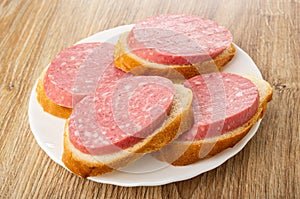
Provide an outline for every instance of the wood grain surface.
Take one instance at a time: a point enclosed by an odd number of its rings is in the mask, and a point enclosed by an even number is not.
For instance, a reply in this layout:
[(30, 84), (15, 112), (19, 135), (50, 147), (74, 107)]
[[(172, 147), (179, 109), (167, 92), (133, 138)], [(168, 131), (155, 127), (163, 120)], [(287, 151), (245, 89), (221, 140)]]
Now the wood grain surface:
[[(0, 198), (300, 198), (300, 121), (300, 0), (295, 0), (194, 0), (72, 0), (0, 0)], [(273, 99), (269, 105), (266, 115), (257, 133), (242, 151), (219, 167), (191, 179), (161, 186), (129, 188), (93, 182), (76, 176), (64, 169), (49, 158), (36, 142), (30, 129), (27, 112), (30, 93), (36, 80), (44, 68), (59, 51), (86, 37), (103, 30), (122, 25), (134, 23), (143, 18), (162, 13), (184, 13), (204, 16), (226, 26), (233, 34), (235, 43), (247, 52), (253, 59), (261, 71), (264, 77), (274, 88)]]

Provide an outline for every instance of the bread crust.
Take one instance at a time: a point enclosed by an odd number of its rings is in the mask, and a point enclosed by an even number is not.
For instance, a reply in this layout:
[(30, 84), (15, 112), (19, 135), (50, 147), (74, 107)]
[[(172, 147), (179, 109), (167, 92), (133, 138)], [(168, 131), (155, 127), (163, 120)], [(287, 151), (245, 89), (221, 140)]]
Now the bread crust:
[(50, 99), (49, 99), (45, 93), (44, 88), (44, 81), (43, 81), (46, 74), (46, 70), (48, 69), (45, 69), (40, 76), (37, 85), (36, 90), (37, 96), (37, 100), (39, 104), (40, 104), (44, 111), (54, 116), (65, 119), (69, 118), (70, 114), (71, 115), (72, 110), (73, 109), (61, 106), (60, 106), (55, 103)]
[(272, 98), (272, 89), (270, 85), (266, 81), (262, 80), (258, 80), (257, 78), (251, 77), (250, 79), (257, 85), (255, 82), (262, 82), (266, 88), (265, 94), (261, 98), (259, 106), (256, 113), (248, 122), (234, 130), (228, 133), (223, 134), (217, 137), (209, 138), (204, 139), (195, 141), (178, 141), (176, 140), (167, 146), (153, 154), (153, 156), (162, 161), (168, 162), (175, 166), (183, 166), (188, 165), (213, 156), (223, 151), (228, 148), (232, 147), (245, 137), (250, 130), (253, 126), (259, 119), (263, 118), (267, 108), (267, 104)]
[(64, 136), (64, 149), (62, 157), (62, 160), (66, 167), (74, 173), (84, 178), (91, 176), (94, 176), (99, 175), (113, 171), (113, 168), (99, 162), (92, 162), (84, 161), (74, 154), (72, 149), (71, 148), (72, 143), (70, 143), (68, 136), (68, 130), (67, 125), (68, 127), (68, 120), (65, 125)]
[(152, 63), (145, 60), (141, 58), (130, 52), (126, 43), (128, 32), (121, 35), (115, 47), (114, 56), (114, 63), (116, 67), (126, 72), (130, 72), (137, 75), (146, 74), (157, 75), (166, 77), (171, 79), (182, 78), (188, 79), (197, 75), (207, 73), (216, 72), (221, 70), (233, 57), (236, 51), (234, 45), (232, 44), (215, 58), (211, 60), (200, 63), (195, 64), (179, 65), (167, 65)]
[(63, 163), (74, 173), (84, 178), (91, 176), (97, 176), (102, 175), (106, 173), (111, 172), (117, 168), (125, 167), (130, 163), (140, 158), (145, 154), (158, 150), (172, 141), (176, 137), (181, 121), (181, 115), (178, 115), (173, 122), (168, 125), (161, 131), (154, 136), (146, 140), (146, 142), (139, 147), (131, 147), (131, 149), (127, 149), (130, 153), (119, 159), (115, 159), (114, 162), (109, 162), (108, 164), (104, 164), (96, 160), (92, 162), (91, 161), (87, 161), (76, 155), (75, 156), (74, 150), (78, 151), (75, 153), (81, 153), (73, 147), (71, 147), (72, 143), (70, 142), (68, 137), (67, 128), (65, 128), (64, 137), (64, 150), (62, 158)]
[[(192, 99), (192, 91), (188, 89), (181, 86), (182, 88), (186, 89), (185, 95), (187, 95), (187, 102), (179, 102), (180, 98), (178, 97), (177, 102), (173, 102), (170, 115), (163, 125), (151, 135), (146, 138), (140, 142), (124, 150), (109, 155), (110, 157), (115, 156), (107, 161), (106, 155), (92, 157), (91, 155), (85, 154), (80, 151), (74, 147), (74, 145), (70, 142), (68, 134), (68, 119), (66, 122), (64, 133), (64, 149), (62, 157), (62, 160), (66, 167), (74, 173), (80, 176), (85, 178), (91, 176), (98, 176), (112, 171), (118, 168), (123, 167), (136, 160), (140, 158), (146, 154), (160, 149), (178, 137), (182, 133), (190, 128), (193, 122), (191, 107)], [(175, 110), (179, 106), (183, 106), (181, 110)], [(172, 110), (174, 113), (173, 115)]]

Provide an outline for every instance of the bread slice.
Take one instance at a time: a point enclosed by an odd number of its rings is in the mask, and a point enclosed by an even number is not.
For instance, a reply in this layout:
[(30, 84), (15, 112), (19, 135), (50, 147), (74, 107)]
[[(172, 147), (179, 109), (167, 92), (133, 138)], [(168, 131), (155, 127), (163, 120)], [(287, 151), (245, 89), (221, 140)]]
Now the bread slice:
[(191, 141), (178, 141), (176, 140), (170, 144), (153, 154), (153, 156), (162, 161), (168, 162), (175, 166), (182, 166), (191, 164), (203, 159), (211, 157), (230, 147), (232, 147), (237, 143), (248, 133), (251, 128), (259, 119), (264, 117), (264, 113), (266, 112), (267, 104), (272, 98), (272, 89), (268, 82), (249, 75), (244, 77), (250, 79), (257, 87), (259, 92), (260, 100), (258, 109), (256, 113), (248, 122), (241, 126), (231, 131), (216, 137), (201, 139), (203, 140)]
[(167, 65), (150, 62), (139, 57), (132, 53), (131, 52), (126, 42), (129, 32), (124, 32), (120, 37), (115, 47), (114, 56), (114, 63), (116, 67), (126, 72), (130, 72), (134, 74), (141, 75), (149, 74), (154, 75), (163, 76), (172, 79), (188, 79), (197, 75), (207, 73), (220, 71), (222, 67), (226, 65), (233, 57), (236, 51), (233, 44), (232, 44), (220, 54), (212, 60), (206, 61), (201, 63), (184, 65)]
[(50, 99), (49, 99), (45, 93), (44, 88), (44, 78), (46, 74), (47, 68), (42, 72), (42, 73), (39, 78), (36, 89), (37, 96), (37, 100), (45, 112), (46, 112), (57, 117), (68, 119), (72, 112), (72, 108), (69, 108), (58, 105), (55, 103)]
[(160, 128), (159, 128), (145, 139), (130, 147), (124, 150), (104, 155), (94, 156), (83, 153), (74, 147), (74, 145), (69, 141), (68, 126), (68, 119), (66, 123), (64, 134), (64, 149), (62, 159), (66, 167), (76, 174), (82, 177), (97, 176), (110, 172), (118, 168), (123, 167), (143, 156), (145, 154), (158, 150), (176, 138), (183, 132), (187, 130), (192, 126), (193, 118), (191, 108), (192, 99), (193, 95), (191, 90), (184, 87), (184, 86), (175, 84), (176, 92), (172, 103), (172, 107), (169, 115)]

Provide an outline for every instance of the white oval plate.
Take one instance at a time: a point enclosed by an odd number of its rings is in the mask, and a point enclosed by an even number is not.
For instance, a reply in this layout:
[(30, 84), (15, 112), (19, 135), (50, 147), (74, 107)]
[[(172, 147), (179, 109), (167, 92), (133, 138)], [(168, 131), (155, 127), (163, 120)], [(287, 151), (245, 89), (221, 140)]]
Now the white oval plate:
[[(258, 121), (244, 138), (232, 148), (230, 148), (212, 157), (187, 166), (177, 167), (159, 161), (155, 159), (150, 155), (145, 156), (139, 160), (127, 167), (98, 177), (91, 177), (87, 179), (97, 182), (131, 187), (132, 186), (150, 186), (161, 185), (173, 182), (189, 179), (207, 171), (214, 169), (239, 152), (255, 134), (261, 121), (261, 120)], [(43, 111), (36, 99), (36, 83), (32, 90), (30, 98), (28, 111), (30, 126), (34, 136), (39, 145), (47, 154), (50, 158), (60, 165), (66, 168), (61, 160), (63, 149), (63, 131), (65, 120), (63, 119), (57, 118)], [(260, 71), (250, 57), (241, 49), (235, 45), (236, 49), (236, 54), (230, 63), (225, 67), (223, 71), (239, 74), (251, 74), (256, 76), (262, 78)], [(118, 41), (118, 36), (125, 31), (129, 31), (134, 25), (126, 25), (103, 31), (77, 42), (79, 43), (99, 41), (102, 42), (106, 41), (114, 44)]]

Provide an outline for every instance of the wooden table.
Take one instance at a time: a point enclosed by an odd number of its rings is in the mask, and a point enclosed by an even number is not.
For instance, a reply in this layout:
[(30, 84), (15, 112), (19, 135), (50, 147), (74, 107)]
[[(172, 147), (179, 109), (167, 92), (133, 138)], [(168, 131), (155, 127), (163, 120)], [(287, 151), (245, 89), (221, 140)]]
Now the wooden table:
[[(50, 1), (42, 0), (31, 1), (27, 0), (0, 0), (0, 169), (0, 198), (190, 198), (300, 198), (300, 127), (300, 32), (300, 0), (229, 0), (225, 1), (217, 0), (173, 0), (128, 0), (124, 1), (118, 0), (68, 0), (64, 1), (54, 0)], [(235, 43), (247, 52), (253, 59), (261, 71), (265, 79), (270, 82), (274, 90), (273, 99), (269, 105), (266, 115), (257, 133), (241, 152), (217, 168), (188, 180), (160, 186), (130, 188), (96, 183), (76, 176), (64, 169), (49, 158), (36, 142), (30, 129), (27, 112), (30, 93), (36, 80), (44, 68), (59, 51), (73, 44), (77, 41), (100, 31), (122, 25), (134, 23), (143, 18), (161, 13), (184, 13), (205, 16), (227, 27), (233, 34)]]

